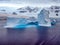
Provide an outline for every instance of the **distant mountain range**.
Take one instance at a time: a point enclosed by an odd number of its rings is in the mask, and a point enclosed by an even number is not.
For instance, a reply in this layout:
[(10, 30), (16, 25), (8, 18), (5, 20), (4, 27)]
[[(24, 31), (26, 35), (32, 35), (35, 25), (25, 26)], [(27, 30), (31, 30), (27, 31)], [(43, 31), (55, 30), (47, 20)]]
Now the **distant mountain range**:
[(0, 13), (4, 13), (13, 14), (20, 13), (18, 14), (23, 13), (28, 13), (26, 12), (31, 13), (36, 13), (41, 9), (38, 7), (32, 7), (26, 6), (28, 7), (23, 7), (19, 8), (15, 9), (17, 8), (7, 7), (0, 7)]
[(0, 7), (0, 13), (13, 13), (11, 12), (15, 11), (15, 9), (11, 7)]

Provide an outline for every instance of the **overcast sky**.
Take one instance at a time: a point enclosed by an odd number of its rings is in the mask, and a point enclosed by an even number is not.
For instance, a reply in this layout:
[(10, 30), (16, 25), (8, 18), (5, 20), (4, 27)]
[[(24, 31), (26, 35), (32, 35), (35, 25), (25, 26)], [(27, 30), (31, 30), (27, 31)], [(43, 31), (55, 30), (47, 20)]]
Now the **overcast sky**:
[(9, 3), (14, 4), (18, 4), (22, 5), (20, 4), (27, 5), (34, 5), (32, 6), (39, 5), (43, 5), (41, 6), (46, 5), (56, 4), (60, 3), (60, 0), (0, 0), (0, 4), (3, 3)]
[(58, 2), (56, 3), (60, 2), (60, 0), (0, 0), (0, 1), (5, 2), (3, 1), (8, 2), (20, 3), (38, 3), (36, 4), (43, 3), (51, 3)]

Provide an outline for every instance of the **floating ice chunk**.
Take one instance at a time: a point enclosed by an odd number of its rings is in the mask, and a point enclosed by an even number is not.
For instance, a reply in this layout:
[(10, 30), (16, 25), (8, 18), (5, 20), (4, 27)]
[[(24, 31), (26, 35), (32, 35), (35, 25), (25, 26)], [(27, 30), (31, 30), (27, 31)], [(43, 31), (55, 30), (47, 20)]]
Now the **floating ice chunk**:
[(42, 9), (40, 13), (39, 12), (38, 17), (39, 25), (42, 26), (51, 26), (51, 22), (49, 18), (48, 19), (48, 15), (49, 15), (47, 10), (43, 9)]

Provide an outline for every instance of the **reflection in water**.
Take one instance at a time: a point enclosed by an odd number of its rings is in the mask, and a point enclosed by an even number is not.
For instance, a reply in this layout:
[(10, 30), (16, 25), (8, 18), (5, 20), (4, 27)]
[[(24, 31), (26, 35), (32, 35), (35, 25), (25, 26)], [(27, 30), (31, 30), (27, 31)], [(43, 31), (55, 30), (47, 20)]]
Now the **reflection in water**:
[(41, 45), (45, 44), (45, 42), (47, 38), (48, 35), (46, 34), (48, 34), (47, 29), (48, 31), (48, 27), (44, 27), (40, 26), (41, 27), (37, 27), (38, 33), (38, 39), (39, 39), (37, 43), (34, 45)]
[(17, 29), (19, 28), (13, 29), (7, 29), (8, 33), (8, 43), (11, 44), (11, 43), (14, 44), (27, 45), (33, 45), (37, 42), (38, 38), (37, 30), (35, 25), (29, 25), (31, 26), (26, 26), (28, 27), (24, 29), (24, 28)]
[[(23, 44), (26, 45), (24, 44), (28, 45), (32, 45), (36, 44), (34, 45), (44, 44), (45, 40), (46, 42), (47, 37), (47, 33), (48, 27), (41, 27), (34, 25), (29, 25), (31, 26), (27, 26), (27, 28), (23, 29), (25, 28), (17, 29), (8, 29), (8, 42), (10, 43), (14, 42), (12, 43), (17, 43), (23, 45)], [(21, 43), (18, 43), (19, 42)]]

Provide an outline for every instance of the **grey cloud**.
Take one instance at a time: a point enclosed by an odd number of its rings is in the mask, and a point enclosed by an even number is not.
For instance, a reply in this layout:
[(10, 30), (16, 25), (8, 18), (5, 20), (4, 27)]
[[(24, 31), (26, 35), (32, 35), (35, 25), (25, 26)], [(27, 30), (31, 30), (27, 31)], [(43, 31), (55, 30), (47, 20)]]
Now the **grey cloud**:
[(48, 4), (53, 3), (60, 3), (60, 0), (0, 0), (0, 2), (1, 2), (5, 3), (3, 2), (8, 3), (19, 3), (30, 4), (39, 4), (44, 3), (42, 4), (46, 4), (50, 3)]

